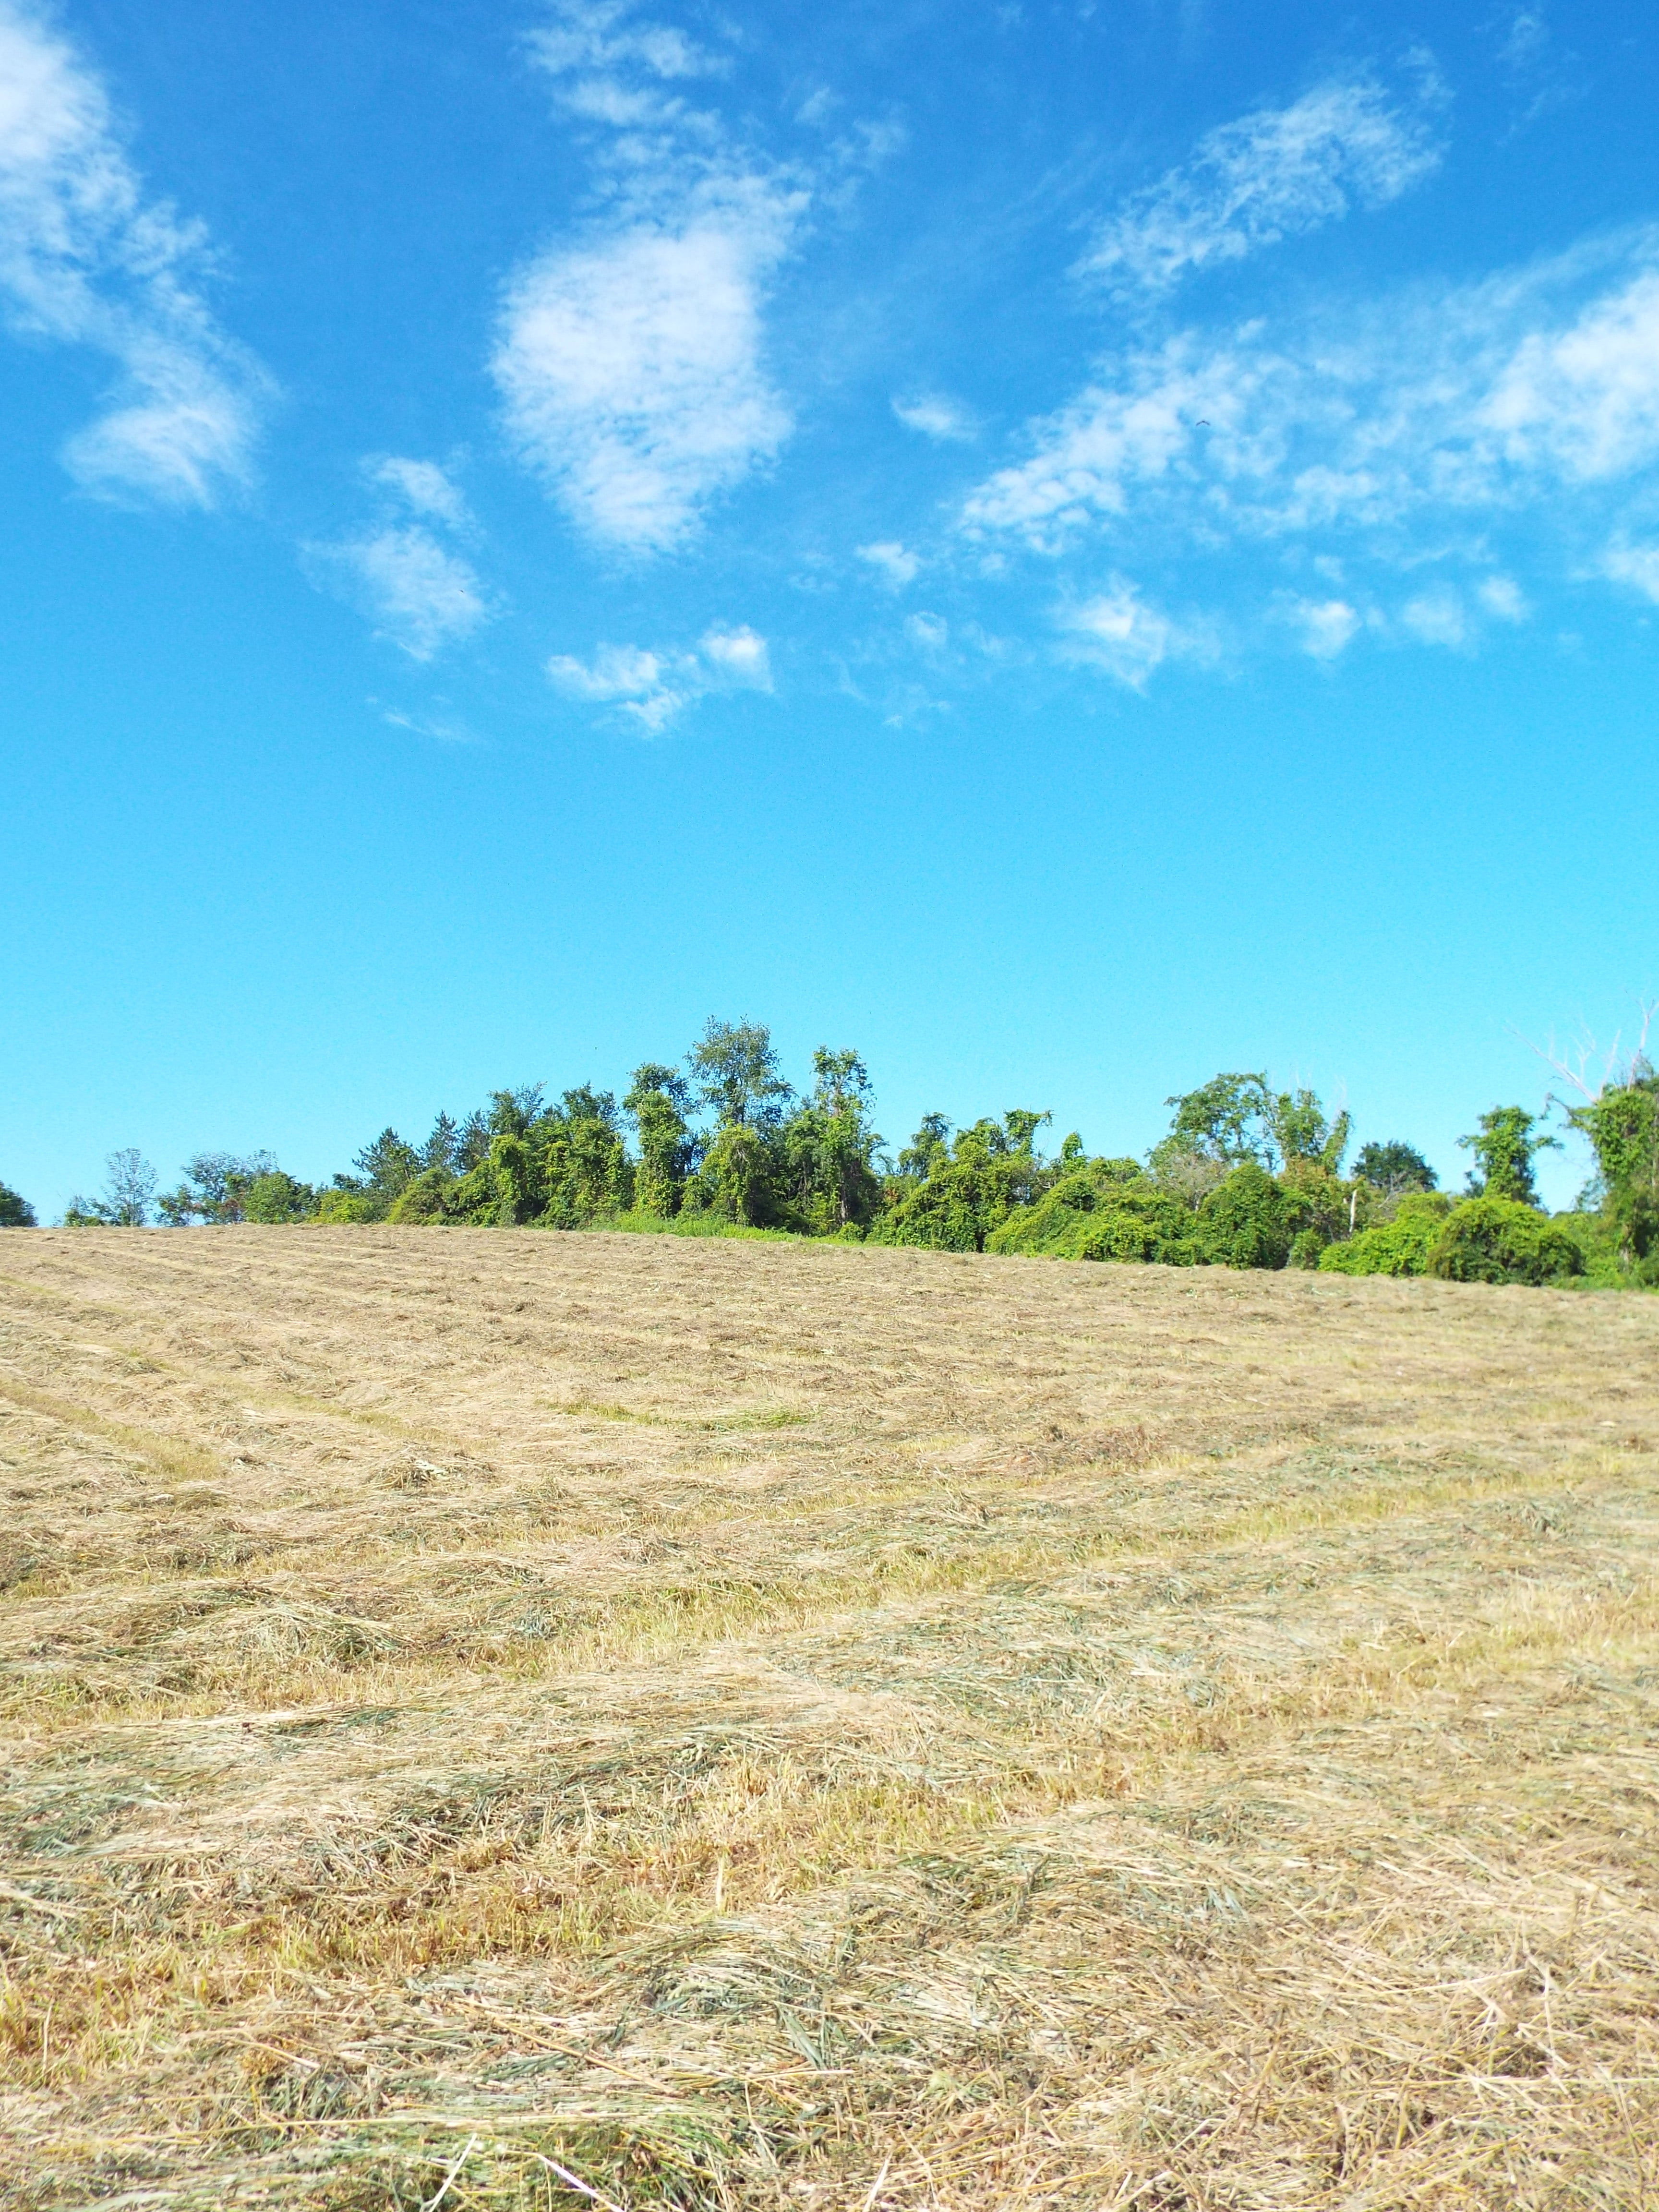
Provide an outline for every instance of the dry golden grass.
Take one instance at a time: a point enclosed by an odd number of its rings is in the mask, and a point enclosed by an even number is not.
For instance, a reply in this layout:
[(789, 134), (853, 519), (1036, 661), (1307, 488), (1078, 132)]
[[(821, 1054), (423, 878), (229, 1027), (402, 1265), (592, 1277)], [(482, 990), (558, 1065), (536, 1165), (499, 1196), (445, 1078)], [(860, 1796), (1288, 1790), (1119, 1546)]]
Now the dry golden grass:
[(0, 2197), (20, 2207), (791, 2207), (827, 2212), (946, 2207), (1335, 2208), (1659, 2206), (1659, 1301), (1315, 1276), (1232, 1276), (816, 1247), (530, 1233), (249, 1230), (21, 1234), (0, 1239), (0, 1620), (6, 1736), (0, 1915)]

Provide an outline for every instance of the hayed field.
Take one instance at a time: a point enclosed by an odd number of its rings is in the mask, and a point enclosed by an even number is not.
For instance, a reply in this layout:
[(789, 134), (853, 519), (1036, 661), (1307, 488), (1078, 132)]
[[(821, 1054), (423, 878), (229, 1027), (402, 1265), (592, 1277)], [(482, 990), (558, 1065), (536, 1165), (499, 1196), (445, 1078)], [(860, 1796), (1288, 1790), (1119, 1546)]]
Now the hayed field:
[(489, 1231), (19, 1232), (0, 1239), (0, 1614), (5, 1674), (0, 2197), (18, 2207), (728, 2208), (1513, 2208), (1659, 2205), (1659, 1301), (1324, 1276), (1186, 1273), (807, 1246)]

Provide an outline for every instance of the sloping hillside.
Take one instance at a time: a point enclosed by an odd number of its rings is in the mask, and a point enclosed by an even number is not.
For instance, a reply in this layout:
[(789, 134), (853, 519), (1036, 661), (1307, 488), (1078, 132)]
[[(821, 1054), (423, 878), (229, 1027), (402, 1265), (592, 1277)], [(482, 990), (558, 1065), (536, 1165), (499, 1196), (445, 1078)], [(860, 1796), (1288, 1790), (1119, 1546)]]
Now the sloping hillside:
[(20, 1233), (0, 1238), (0, 1656), (5, 1670), (0, 2190), (19, 2206), (794, 2207), (1635, 2207), (1659, 2195), (1659, 1301), (1307, 1274), (1251, 1275), (671, 1238), (326, 1229)]

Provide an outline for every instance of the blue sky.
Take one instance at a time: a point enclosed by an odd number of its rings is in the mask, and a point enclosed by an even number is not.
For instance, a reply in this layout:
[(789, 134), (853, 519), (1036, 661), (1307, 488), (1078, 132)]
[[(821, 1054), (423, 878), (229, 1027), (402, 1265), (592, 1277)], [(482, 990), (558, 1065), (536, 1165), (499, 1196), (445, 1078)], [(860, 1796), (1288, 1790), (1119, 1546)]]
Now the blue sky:
[[(821, 1041), (864, 1052), (896, 1144), (933, 1108), (960, 1119), (1030, 1103), (1114, 1152), (1154, 1141), (1168, 1095), (1223, 1067), (1263, 1066), (1347, 1100), (1361, 1135), (1414, 1139), (1453, 1177), (1458, 1134), (1498, 1100), (1540, 1104), (1550, 1076), (1523, 1040), (1628, 1029), (1659, 980), (1653, 925), (1659, 469), (1659, 26), (1628, 6), (1078, 4), (470, 5), (470, 0), (73, 0), (48, 12), (0, 0), (0, 723), (6, 1014), (0, 1033), (0, 1176), (52, 1214), (129, 1144), (170, 1176), (193, 1149), (270, 1147), (298, 1174), (325, 1176), (389, 1119), (412, 1135), (503, 1082), (605, 1083), (684, 1050), (709, 1013), (769, 1020), (796, 1076)], [(1558, 1203), (1583, 1176), (1571, 1152), (1549, 1166)]]

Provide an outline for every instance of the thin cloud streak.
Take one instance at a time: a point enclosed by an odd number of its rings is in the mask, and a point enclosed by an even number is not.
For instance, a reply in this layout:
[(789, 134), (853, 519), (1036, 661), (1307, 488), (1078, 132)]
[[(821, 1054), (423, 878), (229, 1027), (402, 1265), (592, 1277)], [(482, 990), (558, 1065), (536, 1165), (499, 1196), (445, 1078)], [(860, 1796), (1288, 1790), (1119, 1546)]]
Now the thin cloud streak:
[(67, 41), (27, 9), (0, 0), (0, 288), (15, 328), (43, 339), (86, 346), (113, 360), (119, 374), (107, 411), (68, 441), (61, 458), (84, 490), (115, 501), (210, 508), (252, 480), (253, 453), (274, 386), (256, 359), (221, 330), (198, 289), (210, 260), (206, 234), (164, 202), (149, 199), (127, 156), (102, 83)]
[(1194, 275), (1344, 216), (1353, 204), (1373, 209), (1397, 198), (1432, 173), (1442, 156), (1433, 119), (1438, 103), (1432, 87), (1407, 108), (1393, 102), (1370, 76), (1328, 82), (1286, 107), (1263, 109), (1214, 130), (1200, 141), (1191, 160), (1128, 199), (1103, 226), (1076, 271), (1120, 293), (1159, 294)]
[(365, 465), (364, 474), (380, 492), (386, 513), (380, 524), (342, 539), (302, 546), (301, 559), (313, 582), (360, 609), (381, 637), (420, 663), (429, 661), (445, 648), (473, 635), (495, 611), (487, 592), (471, 563), (439, 533), (472, 537), (477, 530), (459, 488), (437, 464), (404, 457), (386, 457)]
[(980, 434), (979, 419), (962, 403), (938, 392), (894, 398), (890, 403), (894, 416), (902, 424), (939, 443), (972, 443)]

